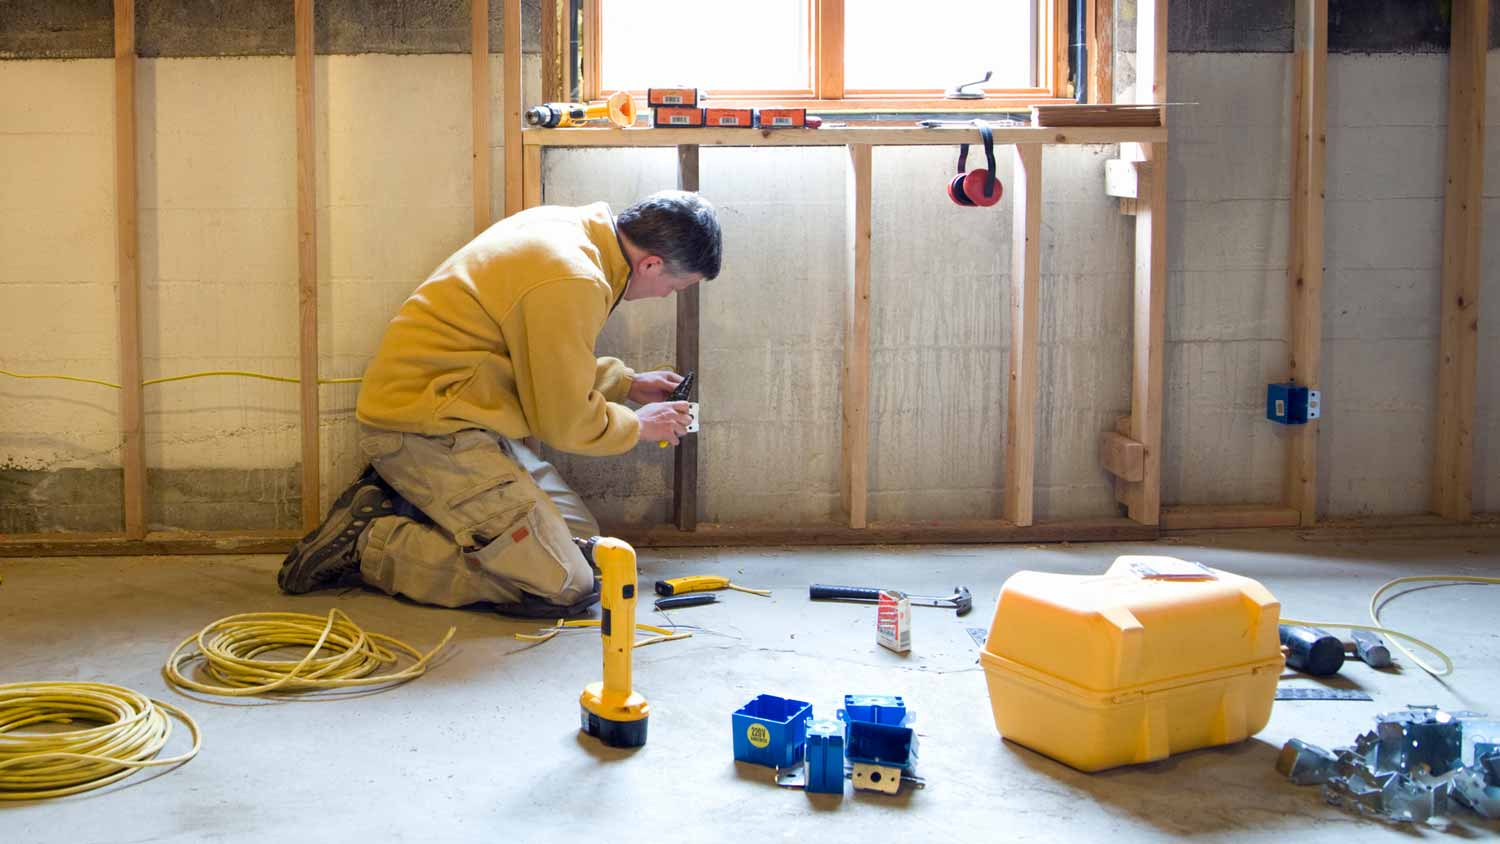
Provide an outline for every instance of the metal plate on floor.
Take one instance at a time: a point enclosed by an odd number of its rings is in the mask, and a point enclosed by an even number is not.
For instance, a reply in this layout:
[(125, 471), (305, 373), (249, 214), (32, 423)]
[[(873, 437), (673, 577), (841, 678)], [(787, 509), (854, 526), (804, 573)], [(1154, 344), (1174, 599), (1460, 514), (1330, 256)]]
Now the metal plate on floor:
[(1333, 700), (1356, 701), (1372, 701), (1373, 699), (1368, 693), (1358, 690), (1330, 688), (1302, 688), (1278, 687), (1275, 694), (1275, 700)]

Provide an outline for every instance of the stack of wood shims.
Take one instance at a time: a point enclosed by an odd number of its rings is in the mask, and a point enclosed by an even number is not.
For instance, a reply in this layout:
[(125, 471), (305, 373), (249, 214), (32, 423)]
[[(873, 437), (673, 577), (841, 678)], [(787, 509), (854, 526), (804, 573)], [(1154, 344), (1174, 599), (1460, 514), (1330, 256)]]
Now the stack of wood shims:
[(1121, 127), (1155, 127), (1161, 125), (1161, 106), (1157, 104), (1067, 104), (1063, 105), (1040, 105), (1032, 107), (1032, 125), (1040, 127), (1073, 127), (1096, 126)]

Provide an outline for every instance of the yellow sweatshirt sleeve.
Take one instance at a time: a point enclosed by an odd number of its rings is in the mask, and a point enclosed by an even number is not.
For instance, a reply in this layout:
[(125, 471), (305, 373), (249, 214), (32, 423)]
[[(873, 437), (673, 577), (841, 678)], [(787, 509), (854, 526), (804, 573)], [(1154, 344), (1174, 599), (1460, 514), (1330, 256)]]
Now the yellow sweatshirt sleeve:
[(626, 401), (636, 373), (619, 359), (611, 357), (600, 357), (596, 361), (594, 388), (602, 394), (608, 402), (621, 403)]
[(597, 335), (608, 315), (608, 299), (590, 279), (567, 279), (546, 283), (527, 292), (504, 321), (503, 330), (509, 340), (518, 396), (531, 431), (544, 442), (564, 452), (593, 456), (617, 455), (631, 450), (638, 442), (640, 423), (633, 411), (609, 400), (595, 385), (599, 367), (593, 349)]

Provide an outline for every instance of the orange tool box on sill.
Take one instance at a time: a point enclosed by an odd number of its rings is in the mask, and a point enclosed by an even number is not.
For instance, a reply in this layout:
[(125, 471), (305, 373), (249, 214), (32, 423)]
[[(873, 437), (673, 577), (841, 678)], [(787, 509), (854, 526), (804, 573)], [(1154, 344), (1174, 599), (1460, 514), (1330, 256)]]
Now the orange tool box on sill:
[(659, 128), (683, 128), (702, 127), (704, 123), (704, 109), (693, 107), (662, 107), (652, 109), (653, 119), (653, 126)]
[(751, 108), (708, 107), (705, 111), (705, 125), (712, 127), (733, 128), (753, 128), (755, 124), (755, 109)]
[(981, 653), (995, 725), (1003, 737), (1086, 772), (1161, 759), (1188, 750), (1243, 741), (1267, 724), (1283, 662), (1278, 633), (1280, 603), (1257, 581), (1169, 557), (1121, 556), (1103, 576), (1081, 576), (1025, 571), (1014, 574), (1003, 586), (986, 644)]

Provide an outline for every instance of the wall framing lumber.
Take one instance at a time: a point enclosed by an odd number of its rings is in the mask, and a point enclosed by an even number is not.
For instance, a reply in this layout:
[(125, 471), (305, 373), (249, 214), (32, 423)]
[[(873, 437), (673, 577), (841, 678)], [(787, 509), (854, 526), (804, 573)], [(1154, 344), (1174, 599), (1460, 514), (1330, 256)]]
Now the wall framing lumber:
[(542, 161), (543, 147), (525, 147), (523, 161), (523, 209), (537, 207), (543, 203)]
[(846, 189), (846, 227), (847, 271), (843, 369), (841, 385), (841, 488), (843, 504), (851, 529), (864, 529), (868, 521), (871, 254), (872, 232), (872, 147), (866, 143), (847, 146)]
[(125, 536), (138, 540), (146, 535), (147, 472), (145, 464), (139, 261), (138, 199), (137, 180), (135, 80), (136, 62), (135, 11), (134, 0), (114, 0), (114, 72), (116, 227), (120, 375), (123, 490), (123, 520)]
[(476, 235), (488, 228), (492, 222), (491, 155), (492, 138), (490, 73), (489, 68), (489, 0), (470, 0), (471, 47), (472, 161), (473, 214), (473, 230)]
[(1292, 508), (1270, 505), (1209, 505), (1205, 506), (1178, 506), (1162, 508), (1161, 524), (1162, 530), (1207, 530), (1298, 527), (1300, 514)]
[(1166, 144), (1154, 144), (1147, 148), (1148, 160), (1137, 165), (1139, 190), (1144, 196), (1138, 200), (1135, 218), (1134, 301), (1133, 310), (1131, 406), (1129, 430), (1120, 432), (1143, 446), (1142, 480), (1138, 483), (1116, 482), (1116, 495), (1127, 507), (1130, 518), (1145, 524), (1156, 524), (1160, 517), (1160, 467), (1163, 406), (1166, 264)]
[[(1116, 480), (1116, 498), (1125, 504), (1130, 519), (1153, 526), (1160, 521), (1160, 479), (1164, 367), (1168, 153), (1165, 134), (1158, 143), (1122, 143), (1120, 158), (1141, 163), (1137, 167), (1137, 197), (1134, 201), (1135, 227), (1131, 402), (1129, 431), (1119, 431), (1144, 447), (1143, 476), (1139, 484)], [(1137, 59), (1135, 103), (1167, 103), (1167, 30), (1168, 0), (1139, 0), (1137, 7)], [(1160, 120), (1163, 131), (1168, 126), (1165, 106)]]
[[(1318, 389), (1322, 335), (1322, 295), (1324, 268), (1324, 168), (1326, 157), (1327, 0), (1298, 0), (1293, 75), (1293, 172), (1290, 240), (1288, 249), (1291, 350), (1290, 380), (1313, 389)], [(1317, 456), (1319, 421), (1312, 420), (1289, 431), (1284, 499), (1287, 505), (1297, 511), (1303, 527), (1317, 522)]]
[(572, 5), (566, 0), (541, 0), (541, 57), (542, 63), (541, 98), (547, 102), (563, 102), (570, 101), (571, 75), (567, 60), (570, 50), (572, 27), (569, 12)]
[(844, 62), (845, 48), (845, 0), (817, 0), (815, 6), (817, 46), (812, 60), (816, 63), (815, 96), (819, 99), (837, 100), (845, 96)]
[(316, 220), (316, 121), (314, 67), (314, 0), (294, 0), (297, 153), (299, 305), (299, 386), (302, 463), (301, 468), (301, 507), (304, 530), (313, 530), (321, 520), (321, 472), (318, 376), (319, 364), (317, 247)]
[(1088, 98), (1090, 103), (1104, 104), (1113, 102), (1114, 31), (1115, 27), (1114, 0), (1087, 0), (1086, 17), (1087, 22)]
[(1100, 433), (1098, 450), (1101, 466), (1114, 477), (1129, 482), (1140, 482), (1144, 476), (1144, 445), (1114, 431)]
[(523, 183), (522, 124), (523, 97), (522, 72), (523, 68), (521, 0), (502, 0), (503, 62), (502, 98), (504, 106), (503, 121), (503, 135), (505, 166), (505, 183), (504, 210), (507, 217), (522, 210), (524, 198)]
[[(955, 146), (962, 143), (980, 143), (978, 130), (970, 126), (949, 128), (863, 127), (809, 129), (669, 128), (589, 128), (527, 129), (522, 132), (523, 143), (530, 145), (570, 147), (661, 147), (688, 144), (703, 146), (793, 146), (845, 146), (851, 144), (911, 146), (928, 145)], [(1167, 141), (1168, 133), (1166, 127), (1058, 127), (1000, 126), (991, 128), (995, 144), (1149, 144)]]
[(948, 542), (965, 544), (1152, 540), (1160, 534), (1157, 528), (1118, 518), (1042, 523), (1026, 527), (1016, 526), (1004, 520), (984, 520), (937, 523), (909, 522), (871, 522), (861, 530), (838, 525), (800, 527), (703, 524), (694, 533), (683, 533), (668, 527), (615, 526), (610, 533), (638, 547), (701, 547), (708, 546), (753, 547), (793, 545), (943, 544)]
[[(678, 531), (695, 531), (698, 525), (698, 456), (699, 434), (684, 436), (674, 450), (672, 521)], [(699, 369), (700, 297), (702, 284), (697, 284), (676, 294), (675, 360), (678, 371), (684, 374)], [(691, 145), (678, 146), (678, 165), (677, 186), (679, 190), (697, 192), (700, 184), (699, 147)]]
[(222, 532), (203, 533), (168, 531), (152, 531), (136, 539), (120, 534), (71, 533), (31, 534), (0, 536), (0, 558), (76, 556), (125, 556), (247, 554), (283, 554), (290, 550), (301, 534), (290, 531), (250, 531), (238, 533)]
[(1003, 492), (1004, 511), (1007, 520), (1019, 527), (1031, 526), (1034, 518), (1038, 350), (1040, 227), (1042, 175), (1042, 147), (1036, 144), (1023, 144), (1013, 147), (1012, 194), (1015, 198), (1012, 215), (1010, 316), (1011, 320)]
[(1480, 260), (1483, 237), (1484, 132), (1489, 16), (1489, 0), (1454, 0), (1452, 32), (1448, 66), (1448, 101), (1440, 348), (1436, 406), (1437, 426), (1431, 507), (1435, 513), (1453, 521), (1466, 521), (1472, 516), (1474, 451), (1473, 442), (1476, 409)]

